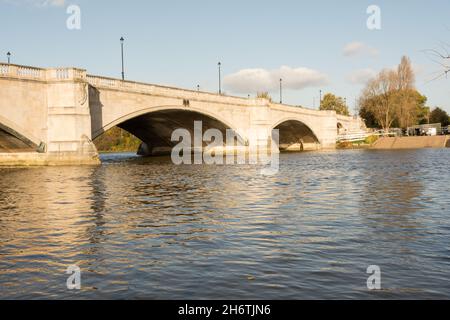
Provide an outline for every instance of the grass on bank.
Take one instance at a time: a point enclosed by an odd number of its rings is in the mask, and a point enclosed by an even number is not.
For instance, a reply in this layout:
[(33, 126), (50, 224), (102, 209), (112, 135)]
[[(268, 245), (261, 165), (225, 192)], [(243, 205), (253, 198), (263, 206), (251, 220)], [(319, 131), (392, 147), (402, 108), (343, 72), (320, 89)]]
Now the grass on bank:
[(348, 142), (341, 142), (337, 143), (337, 148), (340, 149), (351, 149), (368, 148), (374, 144), (379, 138), (380, 137), (376, 136), (373, 135), (368, 137), (364, 140)]

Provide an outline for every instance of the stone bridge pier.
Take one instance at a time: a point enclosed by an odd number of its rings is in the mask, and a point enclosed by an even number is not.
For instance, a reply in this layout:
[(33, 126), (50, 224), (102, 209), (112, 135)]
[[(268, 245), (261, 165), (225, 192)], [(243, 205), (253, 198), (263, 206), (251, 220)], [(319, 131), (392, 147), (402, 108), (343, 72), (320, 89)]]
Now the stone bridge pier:
[(332, 111), (320, 111), (272, 103), (264, 99), (250, 99), (228, 96), (110, 78), (88, 75), (85, 70), (74, 68), (52, 68), (48, 69), (6, 64), (0, 64), (0, 165), (79, 165), (100, 163), (97, 151), (92, 140), (117, 125), (144, 141), (140, 152), (147, 155), (167, 154), (178, 143), (170, 140), (175, 129), (186, 129), (194, 136), (194, 123), (201, 120), (203, 133), (210, 129), (219, 129), (225, 138), (227, 129), (231, 129), (241, 144), (248, 148), (258, 146), (262, 151), (270, 148), (273, 129), (279, 129), (279, 149), (296, 151), (335, 148), (338, 130), (358, 130), (362, 127), (360, 119), (338, 116)]

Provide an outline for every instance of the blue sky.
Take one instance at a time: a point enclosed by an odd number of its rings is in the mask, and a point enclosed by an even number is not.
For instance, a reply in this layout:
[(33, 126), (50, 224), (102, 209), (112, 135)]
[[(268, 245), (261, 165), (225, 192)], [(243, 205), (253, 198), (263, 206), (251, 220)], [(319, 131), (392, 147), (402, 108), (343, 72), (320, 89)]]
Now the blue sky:
[[(166, 0), (162, 1), (50, 0), (0, 0), (0, 52), (4, 61), (7, 51), (11, 51), (13, 63), (45, 67), (62, 66), (74, 66), (86, 69), (91, 74), (120, 77), (120, 36), (126, 37), (126, 77), (131, 80), (195, 89), (198, 83), (204, 91), (217, 91), (217, 62), (222, 61), (225, 91), (229, 94), (246, 96), (268, 88), (278, 100), (278, 90), (275, 82), (280, 76), (285, 79), (284, 103), (299, 104), (309, 107), (318, 106), (319, 89), (346, 97), (351, 108), (369, 76), (385, 68), (391, 68), (398, 64), (402, 55), (409, 55), (417, 73), (417, 88), (428, 97), (430, 106), (440, 106), (450, 112), (450, 78), (429, 82), (440, 69), (423, 50), (437, 48), (444, 42), (450, 43), (450, 1), (439, 0), (421, 1), (414, 0), (378, 1), (352, 0), (336, 1), (262, 1)], [(81, 10), (81, 30), (69, 30), (66, 26), (67, 6), (77, 4)], [(381, 8), (381, 30), (370, 30), (366, 27), (367, 7), (373, 4)]]

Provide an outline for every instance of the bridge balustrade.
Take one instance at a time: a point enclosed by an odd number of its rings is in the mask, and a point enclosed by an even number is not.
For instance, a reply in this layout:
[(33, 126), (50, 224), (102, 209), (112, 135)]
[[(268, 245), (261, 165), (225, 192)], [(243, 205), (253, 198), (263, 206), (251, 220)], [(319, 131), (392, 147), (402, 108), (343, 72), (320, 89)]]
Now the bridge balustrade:
[(52, 68), (48, 69), (25, 66), (16, 65), (0, 63), (0, 76), (24, 79), (30, 79), (42, 81), (53, 80), (75, 80), (73, 79), (86, 80), (86, 71), (81, 69), (73, 68)]
[(9, 66), (7, 65), (1, 64), (0, 67), (0, 75), (5, 75), (9, 74)]
[(39, 80), (42, 79), (44, 69), (32, 67), (15, 65), (7, 64), (0, 64), (0, 76), (16, 77), (20, 78), (35, 79)]

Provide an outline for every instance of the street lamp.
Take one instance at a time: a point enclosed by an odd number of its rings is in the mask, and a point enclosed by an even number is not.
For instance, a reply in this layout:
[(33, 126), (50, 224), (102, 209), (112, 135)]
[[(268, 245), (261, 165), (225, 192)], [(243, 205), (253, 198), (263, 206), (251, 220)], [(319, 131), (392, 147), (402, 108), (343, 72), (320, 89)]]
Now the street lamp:
[(282, 99), (282, 84), (283, 80), (284, 79), (280, 78), (280, 103), (281, 105), (283, 100)]
[(319, 99), (320, 97), (319, 108), (320, 109), (322, 105), (322, 90), (319, 91), (320, 94)]
[(122, 37), (120, 38), (121, 46), (121, 53), (122, 69), (122, 80), (125, 80), (124, 65), (124, 43), (125, 39)]
[(197, 85), (197, 90), (199, 93), (200, 89), (200, 85)]
[(10, 64), (10, 60), (11, 54), (10, 52), (7, 52), (7, 58), (8, 64)]
[(223, 94), (222, 93), (221, 86), (221, 62), (218, 62), (218, 66), (219, 78), (219, 95)]

